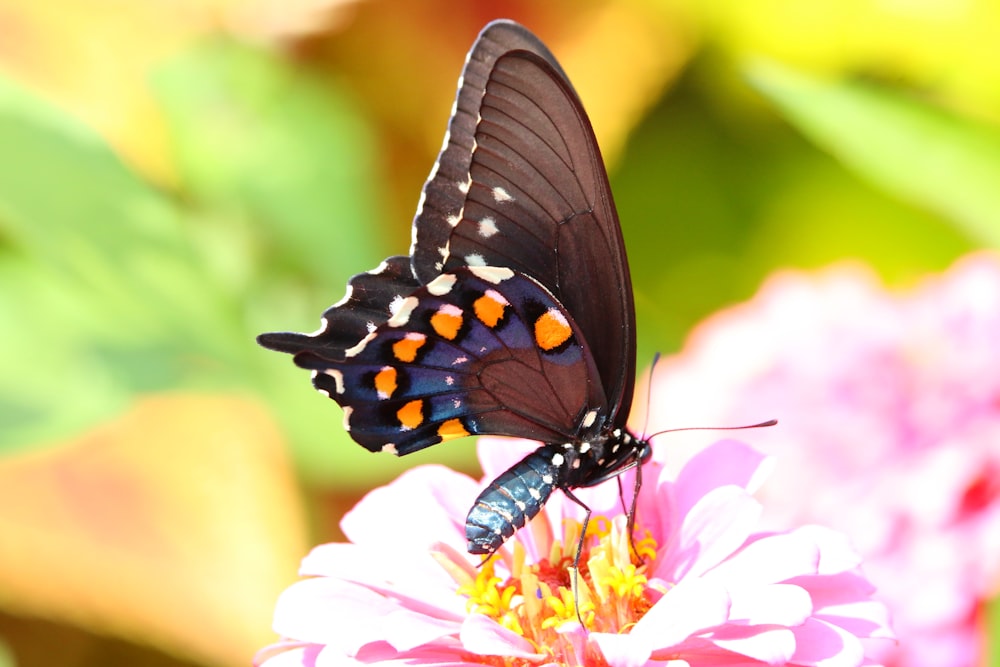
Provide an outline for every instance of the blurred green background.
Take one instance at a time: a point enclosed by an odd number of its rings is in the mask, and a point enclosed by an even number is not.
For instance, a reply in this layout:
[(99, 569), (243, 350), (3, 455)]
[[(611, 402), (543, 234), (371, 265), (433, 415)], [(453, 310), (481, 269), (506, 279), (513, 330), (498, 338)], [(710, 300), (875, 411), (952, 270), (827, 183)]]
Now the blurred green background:
[(657, 0), (520, 2), (257, 0), (42, 0), (31, 4), (0, 1), (0, 665), (245, 665), (270, 635), (270, 610), (310, 545), (338, 538), (337, 519), (364, 491), (413, 465), (437, 460), (476, 473), (472, 442), (456, 442), (402, 459), (371, 455), (344, 436), (338, 407), (312, 390), (305, 372), (253, 343), (256, 333), (280, 329), (312, 331), (325, 307), (341, 298), (347, 278), (409, 248), (409, 227), (423, 181), (438, 151), (465, 52), (488, 19), (511, 17), (533, 29), (559, 57), (585, 102), (604, 150), (630, 255), (639, 319), (640, 363), (678, 348), (692, 325), (720, 307), (746, 298), (777, 267), (818, 267), (844, 258), (863, 259), (893, 285), (906, 285), (974, 248), (1000, 246), (1000, 7), (995, 1), (815, 2)]

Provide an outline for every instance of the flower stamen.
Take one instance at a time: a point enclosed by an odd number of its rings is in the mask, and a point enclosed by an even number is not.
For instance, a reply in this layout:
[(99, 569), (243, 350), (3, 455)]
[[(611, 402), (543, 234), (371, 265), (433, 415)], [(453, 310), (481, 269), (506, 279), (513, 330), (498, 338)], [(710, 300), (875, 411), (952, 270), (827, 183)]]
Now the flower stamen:
[[(635, 549), (647, 560), (638, 564), (633, 562), (624, 516), (613, 521), (600, 515), (589, 522), (584, 539), (579, 576), (572, 568), (583, 527), (577, 520), (564, 521), (562, 540), (554, 539), (547, 545), (548, 557), (533, 563), (527, 562), (524, 545), (513, 540), (513, 553), (502, 559), (491, 559), (483, 564), (472, 581), (463, 576), (457, 583), (457, 593), (468, 598), (466, 605), (469, 612), (488, 616), (503, 627), (524, 637), (540, 652), (551, 656), (553, 661), (575, 665), (583, 648), (574, 627), (589, 631), (625, 633), (649, 610), (654, 592), (648, 590), (647, 563), (655, 557), (657, 544), (647, 530), (635, 544)], [(506, 581), (496, 573), (497, 565), (511, 569)], [(521, 667), (521, 662), (504, 659), (508, 667)]]

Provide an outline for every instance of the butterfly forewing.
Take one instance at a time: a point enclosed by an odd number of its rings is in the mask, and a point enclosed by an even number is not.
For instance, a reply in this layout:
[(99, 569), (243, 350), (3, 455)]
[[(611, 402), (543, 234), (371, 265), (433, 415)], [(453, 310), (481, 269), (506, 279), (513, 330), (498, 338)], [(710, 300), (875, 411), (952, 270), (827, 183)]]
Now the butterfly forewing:
[(461, 217), (470, 181), (470, 168), (484, 90), (498, 58), (513, 50), (522, 50), (533, 53), (548, 62), (563, 80), (568, 80), (555, 58), (546, 46), (524, 27), (510, 21), (497, 21), (488, 25), (480, 34), (469, 53), (460, 79), (454, 106), (441, 152), (423, 189), (414, 222), (411, 252), (414, 273), (423, 284), (429, 282), (441, 272), (443, 259), (454, 224)]
[[(446, 173), (457, 184), (449, 190), (449, 216), (419, 214), (415, 224), (414, 268), (417, 274), (430, 258), (445, 270), (477, 264), (507, 266), (536, 278), (574, 315), (586, 338), (609, 398), (613, 397), (608, 421), (615, 421), (619, 412), (628, 415), (635, 372), (634, 308), (626, 255), (606, 173), (589, 120), (573, 88), (545, 48), (508, 45), (509, 52), (495, 58), (480, 96), (472, 142), (452, 124), (448, 141), (472, 145), (471, 161), (453, 164), (447, 145), (427, 189)], [(478, 56), (481, 45), (492, 45), (489, 27), (473, 48), (467, 69), (482, 61)], [(432, 255), (422, 236), (425, 227), (434, 230), (436, 248)], [(462, 103), (468, 74), (457, 99)], [(425, 198), (423, 212), (431, 211)]]

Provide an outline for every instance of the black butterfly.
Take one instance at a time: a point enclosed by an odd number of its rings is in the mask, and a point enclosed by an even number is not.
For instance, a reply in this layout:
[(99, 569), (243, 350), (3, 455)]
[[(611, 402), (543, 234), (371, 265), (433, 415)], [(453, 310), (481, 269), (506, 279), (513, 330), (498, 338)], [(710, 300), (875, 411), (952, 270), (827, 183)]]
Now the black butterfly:
[(636, 346), (634, 304), (625, 248), (605, 169), (590, 122), (567, 76), (548, 49), (530, 31), (511, 21), (495, 21), (484, 28), (468, 55), (441, 153), (424, 187), (413, 225), (411, 255), (387, 258), (378, 268), (350, 279), (346, 296), (324, 313), (322, 329), (315, 334), (267, 333), (257, 339), (266, 348), (293, 354), (296, 365), (312, 370), (314, 386), (344, 407), (344, 425), (354, 439), (369, 450), (404, 455), (445, 440), (475, 434), (519, 436), (547, 443), (489, 484), (467, 516), (466, 533), (470, 553), (491, 554), (538, 512), (556, 487), (578, 503), (571, 489), (593, 486), (647, 460), (650, 443), (625, 428), (634, 388)]

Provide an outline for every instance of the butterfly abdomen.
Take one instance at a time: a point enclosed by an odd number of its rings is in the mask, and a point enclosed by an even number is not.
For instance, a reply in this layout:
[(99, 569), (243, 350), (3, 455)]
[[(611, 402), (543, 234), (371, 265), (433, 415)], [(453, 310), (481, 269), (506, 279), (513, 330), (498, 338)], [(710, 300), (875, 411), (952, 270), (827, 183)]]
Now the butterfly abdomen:
[(546, 445), (532, 453), (498, 477), (480, 494), (469, 513), (466, 522), (466, 535), (469, 552), (475, 554), (492, 554), (517, 530), (524, 526), (526, 522), (538, 514), (560, 481), (562, 468), (565, 464), (562, 445)]

